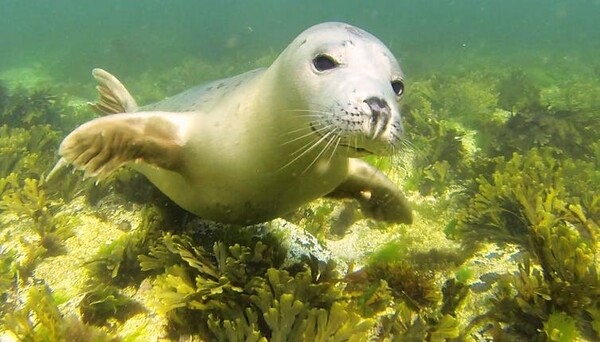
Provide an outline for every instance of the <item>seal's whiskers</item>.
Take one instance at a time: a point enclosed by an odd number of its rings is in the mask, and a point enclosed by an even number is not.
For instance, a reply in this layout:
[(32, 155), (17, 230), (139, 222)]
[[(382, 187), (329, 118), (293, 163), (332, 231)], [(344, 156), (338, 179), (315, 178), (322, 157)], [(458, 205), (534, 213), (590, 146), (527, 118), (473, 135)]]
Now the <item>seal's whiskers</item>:
[(317, 140), (308, 143), (296, 151), (292, 153), (292, 155), (297, 154), (299, 154), (297, 156), (283, 166), (277, 171), (279, 171), (291, 165), (299, 159), (315, 148), (321, 143), (326, 140), (332, 135), (334, 134), (334, 131), (329, 131), (324, 135)]
[(326, 125), (328, 126), (324, 126), (318, 129), (311, 129), (311, 131), (300, 136), (285, 142), (283, 145), (286, 145), (296, 141), (307, 137), (311, 135), (316, 132), (319, 136), (321, 131), (327, 130), (333, 125)]
[[(318, 154), (310, 164), (303, 170), (302, 174), (303, 174), (311, 168), (321, 157), (329, 148), (332, 144), (335, 139), (336, 135), (338, 138), (339, 136), (336, 131), (340, 129), (338, 128), (337, 128), (332, 131), (328, 132), (328, 134), (333, 135), (333, 138), (328, 140), (323, 149)], [(330, 159), (329, 157), (328, 161), (328, 163)]]
[(342, 138), (341, 137), (338, 133), (337, 136), (336, 142), (328, 159), (328, 163), (331, 162), (332, 159), (335, 153), (335, 152), (339, 146), (340, 143)]
[(304, 126), (299, 128), (298, 128), (281, 134), (282, 137), (294, 134), (302, 131), (311, 130), (311, 127), (309, 126)]

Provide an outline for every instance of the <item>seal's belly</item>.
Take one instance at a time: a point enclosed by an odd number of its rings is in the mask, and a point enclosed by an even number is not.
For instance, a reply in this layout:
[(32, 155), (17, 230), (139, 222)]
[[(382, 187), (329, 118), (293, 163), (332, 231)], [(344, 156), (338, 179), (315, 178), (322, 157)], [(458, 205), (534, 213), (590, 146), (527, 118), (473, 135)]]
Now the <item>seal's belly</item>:
[(238, 171), (234, 168), (222, 172), (216, 177), (208, 172), (197, 172), (187, 176), (142, 164), (133, 167), (142, 173), (165, 194), (181, 207), (205, 219), (226, 223), (236, 223), (251, 224), (267, 221), (288, 213), (310, 201), (328, 194), (343, 181), (347, 170), (347, 163), (341, 160), (336, 163), (331, 162), (329, 169), (312, 170), (301, 175), (292, 175), (281, 172), (266, 171), (253, 173)]

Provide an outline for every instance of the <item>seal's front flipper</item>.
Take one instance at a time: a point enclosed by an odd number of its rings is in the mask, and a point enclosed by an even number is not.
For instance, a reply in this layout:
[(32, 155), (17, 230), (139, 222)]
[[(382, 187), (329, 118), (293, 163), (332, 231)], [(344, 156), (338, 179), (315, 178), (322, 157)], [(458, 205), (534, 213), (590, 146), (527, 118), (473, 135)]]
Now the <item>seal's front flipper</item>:
[(188, 127), (182, 120), (188, 120), (188, 115), (179, 113), (157, 112), (140, 112), (119, 114), (98, 118), (83, 124), (68, 135), (62, 142), (59, 149), (59, 153), (62, 157), (58, 164), (72, 164), (77, 168), (85, 171), (85, 176), (95, 176), (100, 179), (104, 178), (117, 168), (128, 162), (142, 162), (166, 169), (176, 171), (182, 167), (182, 147), (184, 143), (179, 127)]
[(138, 111), (138, 106), (136, 102), (129, 92), (119, 80), (111, 74), (102, 69), (97, 68), (92, 70), (92, 74), (98, 84), (95, 88), (99, 91), (100, 99), (94, 103), (88, 103), (90, 106), (102, 114), (130, 113)]
[(367, 163), (359, 159), (351, 158), (349, 162), (349, 169), (347, 179), (326, 197), (335, 198), (355, 198), (360, 204), (362, 212), (368, 217), (378, 220), (401, 223), (411, 224), (413, 220), (412, 214), (412, 210), (407, 200), (398, 187), (382, 173), (374, 167)]

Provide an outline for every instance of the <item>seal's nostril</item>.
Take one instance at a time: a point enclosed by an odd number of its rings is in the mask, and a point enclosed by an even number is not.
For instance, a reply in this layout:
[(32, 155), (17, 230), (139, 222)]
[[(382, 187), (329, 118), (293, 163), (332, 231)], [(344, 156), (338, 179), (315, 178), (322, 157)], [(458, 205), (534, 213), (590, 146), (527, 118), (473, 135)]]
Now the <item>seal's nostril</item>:
[(385, 100), (381, 98), (377, 97), (369, 97), (371, 98), (367, 98), (364, 102), (370, 107), (373, 112), (379, 112), (387, 110), (389, 113), (389, 106)]
[(391, 110), (389, 105), (384, 99), (377, 97), (370, 97), (363, 101), (368, 105), (371, 110), (371, 124), (372, 138), (374, 139), (381, 135), (387, 126), (390, 119), (391, 114)]

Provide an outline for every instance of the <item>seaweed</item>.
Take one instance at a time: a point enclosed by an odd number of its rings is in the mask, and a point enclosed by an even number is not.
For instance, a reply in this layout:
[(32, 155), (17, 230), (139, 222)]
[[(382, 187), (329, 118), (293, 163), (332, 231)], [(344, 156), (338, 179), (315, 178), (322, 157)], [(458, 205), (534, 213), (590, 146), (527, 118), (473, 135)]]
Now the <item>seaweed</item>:
[(597, 95), (600, 91), (600, 84), (596, 78), (586, 78), (576, 75), (558, 85), (543, 88), (540, 93), (540, 101), (542, 106), (554, 112), (573, 112), (592, 115), (600, 110), (600, 100)]
[(539, 268), (531, 264), (528, 257), (519, 266), (518, 271), (513, 274), (504, 274), (497, 286), (495, 296), (491, 301), (493, 305), (491, 309), (482, 316), (477, 318), (467, 330), (468, 331), (484, 322), (489, 322), (506, 324), (505, 329), (496, 329), (496, 334), (502, 338), (536, 340), (559, 341), (572, 341), (583, 335), (581, 331), (589, 331), (585, 328), (580, 330), (580, 326), (589, 324), (580, 313), (568, 313), (561, 311), (560, 307), (556, 305), (554, 299), (556, 295), (552, 289), (553, 285), (546, 280)]
[(439, 301), (440, 297), (439, 291), (433, 280), (434, 280), (433, 273), (428, 271), (424, 271), (402, 260), (392, 262), (374, 262), (366, 266), (367, 279), (373, 281), (380, 280), (385, 280), (391, 290), (394, 297), (402, 299), (413, 310), (418, 311), (426, 307), (434, 306)]
[(91, 260), (84, 264), (90, 277), (86, 283), (84, 295), (78, 306), (82, 319), (86, 323), (96, 325), (110, 325), (113, 319), (122, 323), (135, 314), (143, 310), (142, 306), (127, 296), (121, 293), (120, 288), (130, 285), (139, 285), (143, 279), (144, 275), (137, 259), (140, 254), (148, 253), (150, 246), (160, 234), (158, 226), (164, 223), (162, 217), (156, 208), (152, 206), (143, 207), (141, 214), (142, 220), (137, 229), (123, 234), (113, 242), (101, 246)]
[(555, 312), (550, 315), (548, 319), (544, 324), (543, 330), (546, 336), (548, 341), (569, 342), (578, 340), (580, 336), (577, 325), (577, 321), (573, 318), (564, 313), (560, 312)]
[(73, 109), (67, 105), (66, 96), (57, 94), (57, 90), (52, 88), (38, 88), (31, 90), (24, 88), (19, 88), (9, 91), (4, 85), (0, 89), (0, 122), (10, 125), (11, 127), (26, 128), (37, 125), (46, 125), (50, 124), (56, 127), (60, 127), (64, 119), (74, 116)]
[[(16, 183), (28, 178), (37, 179), (43, 179), (50, 170), (56, 161), (56, 150), (60, 140), (60, 132), (48, 125), (35, 125), (27, 129), (23, 128), (10, 128), (4, 124), (0, 129), (0, 196), (7, 188), (6, 183)], [(82, 181), (80, 177), (69, 175), (65, 177), (62, 172), (52, 178), (45, 185), (48, 195), (54, 198), (62, 198), (69, 203), (80, 191)]]
[(4, 330), (10, 332), (17, 340), (23, 341), (119, 341), (116, 337), (111, 337), (98, 328), (86, 325), (73, 316), (65, 318), (60, 312), (48, 286), (44, 284), (39, 284), (30, 287), (27, 291), (27, 298), (22, 307), (11, 312), (7, 312), (2, 319), (2, 326)]
[(9, 91), (8, 87), (3, 83), (5, 82), (0, 81), (0, 113), (5, 113), (9, 98)]
[(595, 131), (600, 128), (595, 114), (561, 110), (557, 111), (538, 108), (526, 111), (521, 111), (510, 115), (506, 121), (500, 124), (496, 123), (489, 123), (481, 128), (479, 137), (486, 137), (479, 140), (486, 155), (508, 157), (514, 152), (523, 153), (533, 148), (552, 147), (562, 151), (572, 157), (586, 159), (590, 156), (592, 151), (590, 147), (596, 142)]
[(69, 223), (69, 218), (62, 216), (57, 216), (53, 214), (54, 209), (51, 203), (47, 199), (43, 183), (35, 179), (26, 178), (21, 186), (17, 183), (12, 183), (10, 191), (5, 191), (0, 202), (0, 209), (12, 212), (21, 218), (25, 218), (31, 220), (33, 224), (33, 229), (39, 238), (39, 246), (45, 248), (45, 255), (53, 255), (60, 254), (65, 252), (62, 242), (73, 234), (71, 226)]
[[(320, 199), (314, 203), (304, 206), (293, 213), (284, 217), (289, 221), (303, 227), (307, 231), (316, 237), (319, 241), (323, 241), (331, 234), (344, 234), (344, 229), (343, 225), (338, 226), (336, 231), (331, 231), (332, 221), (332, 215), (339, 214), (340, 210), (338, 208), (339, 202), (325, 199)], [(353, 214), (355, 210), (351, 209), (351, 214)]]
[[(466, 151), (462, 142), (465, 135), (462, 131), (453, 127), (446, 121), (433, 118), (418, 118), (416, 111), (411, 111), (410, 116), (415, 120), (414, 124), (424, 126), (423, 131), (417, 133), (413, 131), (413, 134), (419, 134), (410, 140), (416, 151), (412, 167), (415, 168), (407, 181), (407, 187), (420, 191), (423, 195), (444, 193), (448, 187), (467, 177), (465, 176), (469, 171), (466, 162)], [(412, 130), (410, 126), (406, 129)]]
[(415, 340), (442, 341), (459, 337), (459, 322), (456, 316), (462, 302), (469, 292), (469, 287), (466, 283), (470, 276), (470, 271), (462, 269), (454, 278), (447, 279), (440, 291), (434, 280), (434, 273), (422, 264), (410, 264), (404, 256), (408, 254), (405, 246), (396, 241), (385, 245), (371, 256), (369, 263), (361, 269), (346, 276), (347, 286), (345, 291), (351, 295), (359, 313), (365, 317), (379, 316), (379, 328), (376, 334), (377, 338), (394, 341)]
[(156, 207), (150, 205), (143, 208), (140, 213), (142, 219), (138, 227), (134, 230), (125, 233), (114, 241), (104, 245), (99, 248), (95, 255), (90, 261), (86, 262), (86, 267), (90, 276), (94, 283), (103, 284), (113, 284), (121, 287), (139, 283), (144, 276), (138, 261), (138, 256), (149, 252), (150, 246), (159, 238), (161, 233), (160, 228), (164, 223), (164, 218)]
[(0, 316), (9, 311), (15, 301), (18, 275), (16, 267), (16, 260), (17, 256), (15, 251), (0, 245)]
[(498, 95), (495, 88), (496, 77), (474, 72), (466, 75), (447, 77), (448, 78), (437, 77), (432, 85), (436, 92), (432, 102), (432, 108), (438, 113), (440, 118), (445, 119), (451, 118), (459, 122), (466, 127), (473, 128), (477, 128), (492, 118), (497, 109), (498, 101)]
[(405, 302), (401, 302), (395, 306), (391, 315), (384, 316), (381, 321), (381, 329), (376, 337), (392, 341), (445, 341), (459, 337), (460, 333), (458, 320), (450, 314), (441, 315), (436, 312), (419, 312), (412, 310)]
[[(467, 244), (479, 241), (499, 241), (517, 243), (525, 247), (529, 247), (530, 233), (536, 233), (532, 226), (538, 218), (537, 214), (543, 214), (542, 210), (546, 207), (558, 217), (564, 217), (577, 226), (581, 226), (581, 220), (570, 214), (571, 209), (586, 205), (583, 211), (597, 212), (597, 205), (594, 201), (595, 196), (591, 196), (599, 186), (595, 181), (599, 174), (590, 163), (565, 158), (557, 159), (557, 152), (552, 149), (532, 149), (524, 155), (514, 154), (508, 162), (502, 158), (496, 158), (496, 171), (490, 176), (480, 175), (477, 179), (478, 187), (477, 191), (467, 204), (457, 215), (457, 225), (453, 231)], [(593, 223), (598, 217), (590, 217)]]
[[(371, 315), (380, 311), (389, 303), (392, 298), (396, 301), (403, 301), (412, 310), (419, 312), (432, 309), (443, 303), (439, 288), (435, 281), (436, 269), (445, 269), (455, 266), (456, 261), (454, 256), (442, 253), (436, 250), (432, 250), (426, 253), (409, 253), (407, 245), (399, 241), (391, 241), (381, 247), (371, 255), (367, 264), (361, 270), (347, 274), (348, 290), (358, 294), (359, 311), (364, 315)], [(460, 278), (466, 280), (466, 275)], [(460, 302), (465, 297), (461, 295)]]
[(48, 171), (54, 162), (54, 156), (52, 152), (55, 150), (59, 140), (58, 132), (54, 130), (48, 125), (34, 126), (26, 128), (10, 128), (3, 124), (0, 128), (0, 178), (6, 177), (11, 173), (17, 173), (21, 179), (26, 178), (40, 178), (42, 174)]
[[(56, 153), (62, 134), (63, 120), (76, 120), (72, 106), (67, 105), (65, 98), (54, 94), (54, 90), (46, 89), (37, 89), (32, 91), (17, 89), (10, 95), (5, 87), (0, 89), (0, 98), (3, 103), (0, 113), (0, 164), (0, 183), (11, 174), (16, 174), (19, 181), (29, 178), (39, 179), (44, 178), (56, 161)], [(64, 188), (65, 183), (49, 182), (50, 194), (54, 195), (57, 193), (63, 195), (73, 190), (74, 186)], [(69, 124), (65, 129), (71, 129), (73, 125)], [(3, 186), (0, 186), (0, 196), (2, 192)], [(64, 198), (72, 199), (72, 196), (65, 196)]]
[(600, 90), (600, 85), (595, 81), (590, 81), (574, 79), (563, 82), (560, 87), (554, 86), (541, 89), (537, 88), (523, 71), (513, 71), (508, 77), (501, 80), (497, 85), (500, 90), (499, 104), (503, 108), (510, 111), (510, 115), (506, 115), (506, 120), (486, 122), (480, 126), (479, 142), (482, 148), (488, 156), (500, 156), (509, 157), (513, 152), (524, 153), (532, 148), (551, 147), (559, 150), (573, 158), (590, 160), (593, 155), (591, 147), (597, 140), (597, 133), (600, 127), (597, 117), (600, 106), (597, 95)]
[(373, 324), (371, 320), (363, 319), (349, 308), (348, 304), (339, 301), (339, 293), (332, 288), (329, 283), (314, 283), (310, 272), (301, 272), (292, 277), (286, 270), (271, 269), (267, 270), (266, 278), (254, 278), (250, 301), (257, 306), (268, 328), (265, 332), (265, 336), (271, 341), (286, 341), (290, 340), (305, 341), (329, 341), (333, 340), (354, 341), (362, 341)]
[(148, 256), (140, 256), (139, 260), (143, 270), (165, 270), (154, 281), (157, 310), (166, 315), (178, 334), (199, 334), (205, 338), (216, 339), (234, 336), (246, 340), (259, 340), (264, 339), (276, 341), (313, 339), (319, 341), (336, 338), (353, 340), (365, 335), (372, 325), (371, 320), (365, 320), (349, 309), (348, 303), (342, 300), (341, 292), (335, 288), (331, 267), (325, 267), (313, 262), (308, 265), (297, 265), (286, 270), (283, 266), (285, 252), (278, 244), (268, 245), (259, 240), (247, 246), (237, 244), (227, 245), (222, 242), (214, 242), (212, 254), (200, 246), (194, 246), (189, 237), (165, 233), (157, 246), (152, 248)]
[(88, 285), (84, 295), (78, 306), (82, 321), (87, 324), (98, 325), (107, 325), (109, 319), (113, 318), (120, 322), (123, 322), (136, 313), (142, 311), (141, 306), (130, 298), (124, 295), (114, 286), (103, 284), (96, 284), (93, 282)]
[(380, 338), (393, 341), (417, 340), (422, 341), (445, 341), (454, 339), (459, 337), (461, 332), (460, 323), (457, 317), (460, 306), (464, 299), (469, 294), (469, 288), (467, 284), (455, 278), (450, 278), (443, 284), (441, 300), (426, 307), (416, 307), (409, 302), (396, 296), (394, 301), (390, 302), (391, 313), (385, 314), (380, 320), (381, 328), (377, 335)]
[(479, 193), (475, 194), (468, 207), (459, 214), (458, 226), (455, 232), (466, 245), (486, 240), (501, 243), (514, 243), (531, 256), (534, 265), (527, 259), (519, 265), (519, 272), (506, 275), (497, 287), (497, 296), (488, 314), (492, 321), (502, 322), (507, 325), (506, 331), (529, 339), (536, 338), (551, 315), (561, 311), (576, 320), (582, 326), (589, 326), (588, 311), (599, 304), (600, 292), (600, 280), (597, 260), (598, 210), (600, 198), (597, 194), (598, 188), (598, 172), (591, 163), (564, 158), (559, 160), (554, 158), (555, 152), (549, 149), (539, 150), (533, 149), (523, 156), (516, 154), (508, 161), (498, 160), (497, 170), (490, 179), (479, 178)]
[(510, 70), (510, 74), (502, 76), (496, 85), (496, 90), (498, 94), (498, 106), (503, 109), (508, 110), (513, 113), (517, 112), (526, 111), (539, 110), (542, 106), (540, 100), (541, 89), (526, 71), (519, 69)]
[(468, 177), (470, 170), (467, 163), (467, 151), (463, 143), (466, 136), (465, 130), (454, 123), (445, 119), (441, 108), (437, 108), (433, 103), (435, 98), (439, 97), (435, 89), (434, 80), (427, 82), (417, 82), (406, 100), (405, 107), (405, 120), (407, 135), (406, 141), (410, 141), (409, 148), (415, 149), (414, 159), (412, 165), (413, 171), (407, 181), (407, 188), (417, 190), (424, 195), (435, 194), (443, 194), (452, 185)]
[(46, 195), (44, 183), (34, 179), (26, 178), (21, 184), (14, 173), (5, 178), (4, 191), (0, 205), (0, 211), (10, 212), (16, 216), (28, 230), (21, 230), (16, 241), (18, 246), (15, 250), (16, 259), (13, 266), (17, 273), (18, 279), (27, 280), (32, 274), (37, 265), (45, 258), (66, 253), (64, 241), (73, 235), (73, 226), (77, 220), (66, 215), (57, 214), (58, 205), (49, 201)]

